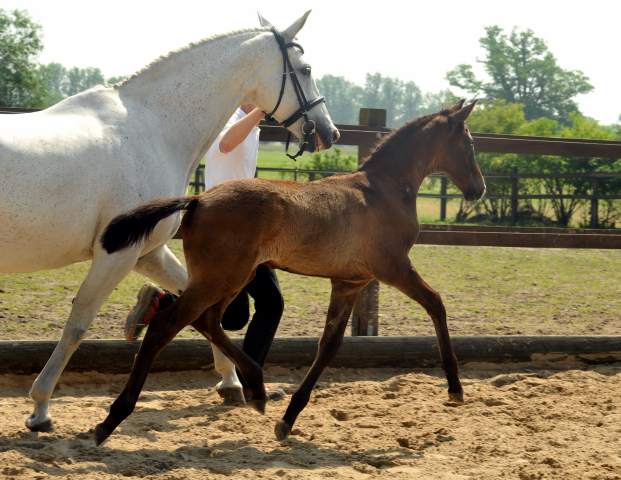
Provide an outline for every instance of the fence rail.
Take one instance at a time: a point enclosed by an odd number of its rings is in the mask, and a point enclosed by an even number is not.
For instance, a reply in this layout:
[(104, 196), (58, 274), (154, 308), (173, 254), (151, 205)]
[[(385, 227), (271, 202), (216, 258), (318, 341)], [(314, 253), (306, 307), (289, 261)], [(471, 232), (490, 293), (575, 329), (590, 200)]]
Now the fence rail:
[[(550, 248), (592, 248), (621, 249), (621, 231), (534, 228), (422, 225), (418, 244)], [(510, 178), (512, 186), (511, 196), (494, 198), (511, 198), (511, 208), (514, 221), (517, 215), (517, 200), (533, 198), (576, 198), (591, 199), (591, 224), (597, 226), (597, 202), (601, 199), (617, 199), (616, 195), (598, 195), (599, 179), (617, 177), (621, 174), (597, 172), (586, 174), (520, 174), (514, 169), (510, 175), (488, 175), (487, 178)], [(473, 133), (477, 152), (606, 158), (621, 159), (621, 142), (592, 140)], [(361, 125), (337, 125), (341, 135), (339, 143), (343, 145), (354, 145), (359, 147), (359, 159), (366, 157), (381, 138), (390, 133), (392, 129), (385, 127), (386, 111), (378, 109), (360, 109)], [(590, 178), (592, 182), (592, 195), (566, 196), (518, 195), (518, 178)], [(352, 335), (377, 335), (379, 284), (374, 280), (359, 294), (352, 316)], [(261, 124), (260, 140), (264, 142), (286, 142), (287, 132), (283, 127)], [(446, 217), (446, 200), (455, 196), (447, 194), (447, 179), (444, 175), (441, 179), (441, 195), (423, 194), (418, 196), (441, 198), (441, 219)], [(192, 185), (198, 191), (204, 189), (204, 171), (199, 169)], [(0, 108), (0, 113), (27, 113), (37, 110)], [(298, 173), (324, 173), (316, 170), (290, 169), (296, 177)], [(287, 169), (263, 169), (258, 171), (287, 171)], [(333, 174), (344, 172), (326, 171)]]

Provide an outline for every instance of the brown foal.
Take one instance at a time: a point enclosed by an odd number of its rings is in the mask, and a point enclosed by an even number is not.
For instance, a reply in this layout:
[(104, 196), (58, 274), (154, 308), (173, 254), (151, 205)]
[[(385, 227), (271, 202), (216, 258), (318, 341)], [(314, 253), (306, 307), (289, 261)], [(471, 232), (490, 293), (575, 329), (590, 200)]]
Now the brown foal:
[(476, 103), (463, 107), (463, 100), (451, 108), (411, 121), (387, 137), (355, 172), (307, 183), (301, 183), (255, 179), (239, 180), (219, 185), (198, 196), (156, 200), (115, 218), (102, 236), (102, 244), (109, 253), (137, 244), (152, 232), (159, 221), (181, 210), (187, 210), (181, 226), (189, 279), (188, 287), (174, 304), (153, 317), (136, 358), (126, 387), (111, 407), (109, 415), (95, 430), (96, 443), (100, 445), (133, 410), (152, 364), (161, 350), (187, 325), (192, 325), (232, 360), (252, 389), (252, 406), (263, 414), (266, 400), (261, 368), (230, 340), (220, 325), (222, 314), (228, 304), (252, 278), (257, 265), (264, 263), (271, 267), (303, 275), (331, 278), (332, 292), (325, 326), (315, 361), (292, 398), (284, 416), (276, 425), (275, 432), (278, 439), (286, 438), (299, 414), (307, 404), (317, 379), (339, 350), (354, 302), (361, 289), (374, 278), (398, 289), (423, 306), (434, 322), (443, 368), (447, 378), (449, 398), (459, 404), (463, 403), (463, 391), (458, 375), (457, 361), (450, 342), (445, 309), (439, 294), (426, 284), (411, 263), (408, 254), (419, 233), (416, 206), (417, 193), (422, 180), (431, 173), (445, 172), (470, 201), (481, 198), (485, 191), (485, 184), (474, 155), (473, 140), (465, 124)]

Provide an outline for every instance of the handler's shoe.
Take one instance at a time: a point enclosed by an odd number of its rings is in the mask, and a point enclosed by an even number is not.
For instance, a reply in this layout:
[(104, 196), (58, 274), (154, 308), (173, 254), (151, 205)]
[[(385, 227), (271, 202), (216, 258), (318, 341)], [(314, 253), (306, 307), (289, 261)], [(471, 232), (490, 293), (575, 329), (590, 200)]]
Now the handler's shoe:
[(153, 315), (157, 312), (160, 301), (165, 294), (164, 290), (161, 289), (149, 282), (146, 282), (137, 295), (137, 303), (130, 312), (125, 323), (125, 337), (128, 342), (134, 342), (140, 335), (142, 331), (149, 323)]
[[(265, 387), (266, 395), (268, 401), (277, 401), (281, 400), (285, 397), (285, 393), (283, 389), (279, 388)], [(252, 391), (248, 388), (244, 390), (244, 396), (247, 403), (252, 399)]]

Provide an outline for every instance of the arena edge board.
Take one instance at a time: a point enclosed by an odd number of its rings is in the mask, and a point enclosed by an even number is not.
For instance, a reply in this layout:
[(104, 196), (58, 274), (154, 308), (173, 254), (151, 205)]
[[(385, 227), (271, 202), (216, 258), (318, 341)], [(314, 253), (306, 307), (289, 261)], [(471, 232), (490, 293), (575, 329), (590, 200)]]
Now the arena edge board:
[[(460, 365), (474, 362), (499, 363), (515, 363), (535, 361), (558, 361), (573, 358), (589, 364), (598, 363), (612, 363), (621, 361), (621, 336), (485, 336), (479, 337), (457, 336), (452, 338), (452, 343)], [(329, 366), (338, 368), (425, 367), (441, 367), (436, 338), (432, 336), (418, 337), (346, 337), (338, 355)], [(129, 373), (141, 342), (129, 343), (123, 340), (88, 340), (83, 342), (73, 355), (65, 371), (79, 372), (92, 371), (103, 373)], [(18, 374), (23, 375), (38, 374), (46, 363), (57, 343), (53, 341), (0, 341), (0, 374)], [(205, 340), (177, 339), (164, 349), (154, 364), (152, 371), (171, 371), (208, 370), (214, 368), (210, 343)], [(317, 351), (319, 337), (286, 337), (275, 339), (266, 362), (266, 366), (275, 365), (287, 368), (303, 368), (311, 366)], [(233, 339), (240, 347), (244, 339)]]

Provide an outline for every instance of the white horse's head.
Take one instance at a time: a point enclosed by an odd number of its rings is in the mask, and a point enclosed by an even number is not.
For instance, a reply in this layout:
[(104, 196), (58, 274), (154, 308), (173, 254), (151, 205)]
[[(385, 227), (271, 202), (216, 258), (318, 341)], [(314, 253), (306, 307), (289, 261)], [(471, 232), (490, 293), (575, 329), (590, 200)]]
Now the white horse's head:
[[(297, 34), (303, 27), (310, 12), (309, 11), (282, 32), (278, 31), (282, 36), (281, 44), (272, 31), (267, 34), (273, 38), (273, 50), (262, 66), (261, 84), (271, 87), (258, 89), (254, 103), (266, 113), (274, 112), (273, 117), (280, 122), (298, 138), (301, 149), (306, 138), (307, 143), (305, 151), (314, 152), (329, 148), (339, 137), (339, 133), (332, 121), (312, 76), (310, 64), (304, 59), (304, 52), (298, 44), (291, 45)], [(272, 29), (273, 25), (258, 13), (261, 26)], [(283, 85), (284, 64), (287, 64), (286, 80)], [(283, 57), (283, 51), (288, 57), (290, 66)], [(293, 68), (294, 76), (289, 70)], [(299, 88), (295, 88), (297, 81)]]

